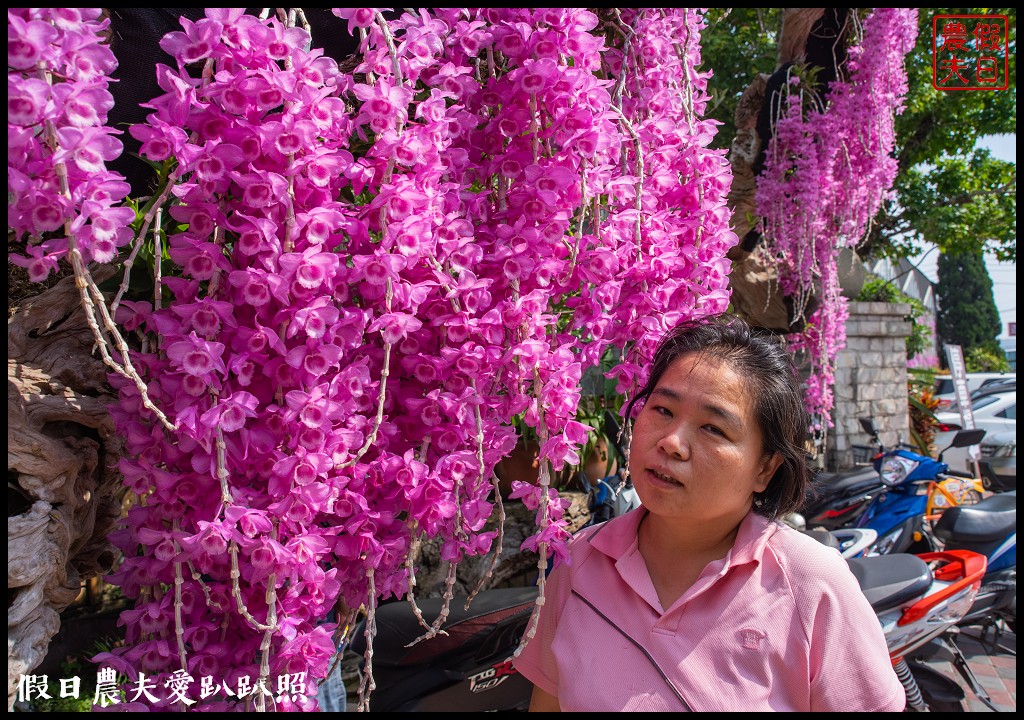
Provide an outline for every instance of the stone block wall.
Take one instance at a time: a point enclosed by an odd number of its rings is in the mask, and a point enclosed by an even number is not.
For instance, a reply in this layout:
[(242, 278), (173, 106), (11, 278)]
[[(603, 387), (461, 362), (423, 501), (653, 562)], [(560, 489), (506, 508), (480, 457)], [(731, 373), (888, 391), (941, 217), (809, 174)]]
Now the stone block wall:
[(846, 348), (839, 353), (835, 375), (835, 402), (832, 415), (834, 426), (829, 432), (825, 462), (826, 469), (833, 471), (854, 467), (854, 445), (870, 445), (870, 439), (862, 429), (858, 419), (862, 417), (872, 417), (880, 431), (879, 436), (885, 447), (891, 447), (900, 440), (910, 441), (908, 409), (906, 339), (911, 331), (911, 323), (904, 319), (911, 309), (906, 303), (850, 302)]

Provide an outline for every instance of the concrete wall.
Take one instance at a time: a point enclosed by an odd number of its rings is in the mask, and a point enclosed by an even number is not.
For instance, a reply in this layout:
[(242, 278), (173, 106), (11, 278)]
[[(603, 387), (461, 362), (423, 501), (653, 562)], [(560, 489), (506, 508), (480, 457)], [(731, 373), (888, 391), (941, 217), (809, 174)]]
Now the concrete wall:
[(832, 415), (834, 426), (829, 432), (825, 462), (826, 469), (833, 470), (854, 467), (854, 453), (852, 445), (870, 445), (870, 440), (859, 425), (858, 417), (872, 417), (880, 431), (879, 436), (886, 447), (891, 447), (900, 440), (909, 441), (906, 340), (911, 331), (911, 323), (904, 319), (911, 307), (906, 304), (871, 302), (850, 302), (846, 348), (838, 355), (835, 376), (835, 402)]

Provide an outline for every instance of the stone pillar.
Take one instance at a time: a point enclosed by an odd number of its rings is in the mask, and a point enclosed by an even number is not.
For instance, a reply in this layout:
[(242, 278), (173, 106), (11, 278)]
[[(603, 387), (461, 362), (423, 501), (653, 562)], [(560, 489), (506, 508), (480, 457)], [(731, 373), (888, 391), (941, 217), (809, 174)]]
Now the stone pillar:
[(881, 440), (886, 447), (891, 447), (901, 440), (910, 442), (907, 374), (906, 339), (911, 331), (911, 323), (905, 319), (910, 310), (908, 303), (850, 302), (846, 346), (838, 355), (835, 376), (835, 401), (832, 415), (834, 427), (830, 430), (826, 455), (826, 470), (839, 470), (854, 467), (854, 445), (868, 445), (871, 441), (861, 427), (858, 418), (874, 418)]

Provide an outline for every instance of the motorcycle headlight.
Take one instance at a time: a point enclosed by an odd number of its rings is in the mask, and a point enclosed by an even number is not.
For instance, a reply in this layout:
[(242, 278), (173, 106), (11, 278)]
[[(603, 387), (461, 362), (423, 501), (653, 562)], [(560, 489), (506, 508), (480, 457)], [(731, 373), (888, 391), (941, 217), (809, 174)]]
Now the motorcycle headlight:
[(902, 483), (917, 466), (919, 462), (896, 456), (891, 456), (883, 461), (880, 470), (880, 478), (883, 483), (890, 487), (896, 486)]

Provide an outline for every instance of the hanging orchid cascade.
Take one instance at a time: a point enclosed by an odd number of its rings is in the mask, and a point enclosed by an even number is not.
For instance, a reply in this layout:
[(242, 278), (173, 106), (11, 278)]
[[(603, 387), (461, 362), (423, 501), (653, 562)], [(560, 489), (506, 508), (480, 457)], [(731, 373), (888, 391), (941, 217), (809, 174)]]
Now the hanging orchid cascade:
[[(501, 501), (492, 469), (517, 443), (512, 418), (523, 417), (541, 439), (539, 485), (517, 484), (512, 495), (537, 512), (537, 531), (522, 548), (537, 552), (539, 568), (564, 557), (566, 504), (549, 485), (549, 472), (577, 462), (588, 429), (575, 419), (582, 373), (613, 347), (627, 350), (612, 372), (624, 394), (635, 390), (657, 338), (678, 321), (724, 311), (728, 305), (728, 249), (736, 243), (724, 201), (732, 179), (723, 152), (707, 149), (716, 127), (705, 119), (707, 74), (699, 74), (701, 15), (685, 9), (611, 10), (602, 17), (581, 9), (441, 9), (387, 19), (374, 8), (335, 10), (361, 38), (361, 64), (349, 74), (314, 48), (297, 12), (261, 19), (234, 9), (214, 9), (160, 41), (172, 64), (155, 68), (162, 90), (146, 123), (131, 128), (146, 158), (165, 167), (165, 184), (138, 217), (119, 203), (127, 188), (101, 166), (121, 149), (102, 122), (108, 103), (97, 74), (82, 78), (62, 69), (98, 54), (99, 11), (84, 11), (76, 23), (45, 9), (9, 13), (9, 34), (26, 45), (8, 78), (25, 110), (8, 124), (20, 152), (8, 155), (18, 233), (64, 237), (30, 244), (29, 269), (40, 280), (70, 251), (100, 263), (134, 240), (128, 268), (145, 246), (156, 259), (154, 300), (126, 299), (127, 276), (114, 302), (120, 330), (142, 339), (135, 350), (110, 353), (120, 403), (113, 413), (128, 447), (120, 466), (126, 485), (142, 499), (113, 539), (126, 557), (115, 578), (136, 604), (122, 616), (128, 646), (98, 659), (125, 672), (186, 678), (204, 710), (223, 709), (239, 701), (198, 681), (210, 676), (235, 689), (245, 677), (272, 690), (276, 677), (306, 677), (305, 690), (278, 698), (280, 709), (314, 709), (316, 685), (334, 662), (340, 630), (362, 605), (372, 634), (376, 600), (413, 593), (412, 549), (423, 537), (442, 538), (449, 600), (459, 559), (500, 547)], [(57, 101), (87, 92), (97, 99), (88, 142), (56, 128), (75, 119)], [(108, 182), (103, 215), (85, 188)], [(98, 166), (71, 149), (95, 142)], [(437, 631), (443, 615), (423, 620), (425, 637)], [(53, 80), (34, 82), (37, 68), (53, 66)], [(61, 193), (62, 166), (71, 182)], [(497, 512), (497, 531), (484, 527)]]
[(8, 87), (9, 167), (9, 228), (19, 236), (26, 234), (37, 237), (67, 228), (64, 235), (28, 247), (27, 256), (12, 255), (10, 261), (27, 268), (31, 282), (43, 280), (71, 250), (70, 241), (85, 262), (111, 262), (119, 248), (131, 241), (134, 211), (119, 204), (131, 190), (123, 178), (105, 169), (105, 162), (116, 158), (123, 149), (114, 129), (105, 126), (107, 112), (113, 105), (107, 78), (117, 64), (112, 52), (99, 38), (107, 23), (99, 21), (99, 9), (51, 8), (30, 13), (25, 10), (9, 10)]
[(783, 294), (792, 298), (800, 318), (814, 295), (817, 307), (808, 315), (804, 332), (792, 338), (791, 349), (804, 351), (812, 367), (806, 384), (806, 405), (821, 433), (823, 424), (831, 425), (835, 360), (845, 343), (847, 299), (842, 295), (838, 277), (837, 257), (840, 249), (856, 247), (868, 235), (871, 221), (891, 192), (896, 173), (894, 119), (902, 111), (908, 83), (903, 61), (917, 38), (917, 10), (878, 7), (864, 19), (860, 41), (851, 44), (843, 77), (831, 84), (825, 106), (805, 81), (794, 72), (784, 90), (767, 152), (764, 172), (758, 178), (757, 201), (766, 240), (779, 264), (779, 284)]

